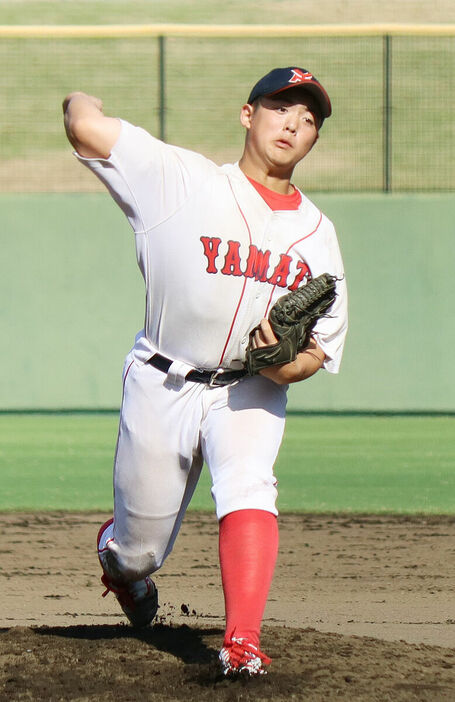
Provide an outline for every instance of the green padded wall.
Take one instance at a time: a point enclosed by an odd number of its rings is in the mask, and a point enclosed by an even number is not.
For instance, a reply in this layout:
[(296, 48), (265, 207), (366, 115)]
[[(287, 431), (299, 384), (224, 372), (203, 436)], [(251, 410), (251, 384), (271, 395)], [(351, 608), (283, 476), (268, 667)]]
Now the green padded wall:
[[(143, 322), (144, 294), (142, 279), (136, 265), (133, 234), (122, 214), (106, 194), (1, 194), (0, 201), (1, 270), (0, 283), (0, 409), (86, 409), (118, 408), (121, 398), (121, 371), (123, 360)], [(448, 195), (317, 195), (311, 197), (336, 224), (345, 263), (350, 295), (350, 327), (341, 373), (336, 377), (323, 372), (291, 388), (288, 408), (298, 410), (455, 411), (455, 374), (453, 358), (455, 331), (452, 308), (455, 297), (454, 269), (455, 257), (455, 197)]]

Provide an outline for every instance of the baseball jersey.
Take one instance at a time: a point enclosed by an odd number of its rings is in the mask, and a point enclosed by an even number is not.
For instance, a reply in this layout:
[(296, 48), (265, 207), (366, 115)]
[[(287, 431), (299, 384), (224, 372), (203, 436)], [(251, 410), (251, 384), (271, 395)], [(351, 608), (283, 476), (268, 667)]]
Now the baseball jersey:
[(337, 276), (337, 297), (329, 317), (319, 320), (313, 334), (326, 355), (325, 368), (335, 374), (339, 368), (347, 326), (347, 298), (342, 259), (333, 225), (304, 194), (297, 210), (273, 211), (236, 164), (218, 165), (198, 153), (164, 143), (143, 129), (121, 120), (121, 132), (108, 159), (88, 159), (75, 154), (105, 185), (128, 219), (135, 233), (137, 260), (145, 282), (146, 294), (145, 326), (136, 338), (135, 351), (137, 359), (144, 362), (155, 352), (198, 368), (213, 369), (221, 367), (235, 369), (242, 367), (251, 329), (267, 314), (276, 299), (324, 272)]

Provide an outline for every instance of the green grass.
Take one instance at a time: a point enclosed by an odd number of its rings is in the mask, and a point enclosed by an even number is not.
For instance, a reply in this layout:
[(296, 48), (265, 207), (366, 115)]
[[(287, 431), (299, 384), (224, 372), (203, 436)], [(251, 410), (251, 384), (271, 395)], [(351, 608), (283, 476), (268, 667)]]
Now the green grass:
[(291, 416), (288, 421), (286, 435), (276, 470), (281, 494), (280, 507), (288, 510), (415, 513), (455, 513), (455, 446), (454, 442), (455, 418), (451, 417), (370, 416), (340, 417)]
[(0, 415), (0, 460), (2, 479), (2, 486), (0, 498), (0, 509), (62, 509), (66, 510), (108, 508), (111, 503), (112, 484), (111, 469), (115, 447), (117, 421), (114, 415)]
[[(292, 415), (288, 418), (286, 434), (275, 472), (279, 482), (279, 509), (285, 511), (371, 513), (455, 513), (455, 476), (454, 417), (368, 416), (328, 416)], [(33, 415), (23, 414), (2, 414), (0, 418), (0, 453), (1, 477), (0, 510), (110, 510), (112, 505), (111, 470), (117, 430), (117, 417), (112, 414)], [(192, 509), (212, 509), (208, 472), (206, 467), (192, 503)]]

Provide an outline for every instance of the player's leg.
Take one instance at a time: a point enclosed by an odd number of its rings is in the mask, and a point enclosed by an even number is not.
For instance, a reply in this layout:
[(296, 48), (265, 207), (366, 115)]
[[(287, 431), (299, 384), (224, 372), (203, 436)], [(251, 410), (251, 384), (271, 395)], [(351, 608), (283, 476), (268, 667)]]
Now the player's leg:
[(265, 673), (265, 667), (271, 661), (259, 650), (259, 643), (261, 623), (273, 575), (278, 549), (278, 532), (277, 517), (269, 512), (261, 510), (239, 510), (227, 514), (220, 522), (219, 543), (220, 564), (225, 602), (226, 626), (223, 647), (220, 653), (224, 674), (238, 673), (244, 668), (252, 675)]
[(220, 655), (225, 673), (244, 667), (251, 674), (261, 673), (269, 659), (259, 651), (260, 627), (274, 570), (278, 547), (278, 531), (275, 502), (277, 493), (273, 467), (283, 435), (286, 397), (284, 389), (259, 376), (244, 381), (229, 388), (225, 404), (215, 402), (203, 426), (203, 450), (212, 475), (212, 491), (220, 524), (220, 562), (226, 610), (226, 629), (223, 648)]
[(109, 592), (113, 592), (127, 617), (134, 627), (144, 627), (151, 623), (155, 616), (158, 608), (158, 591), (152, 579), (148, 575), (136, 581), (126, 581), (117, 566), (116, 560), (109, 548), (114, 541), (113, 530), (113, 519), (108, 519), (99, 530), (97, 540), (97, 546), (99, 559), (103, 572), (101, 579), (106, 588), (102, 596), (106, 596)]
[[(115, 592), (124, 611), (133, 623), (149, 623), (152, 607), (147, 606), (155, 595), (153, 591), (154, 585), (148, 576), (159, 569), (172, 548), (186, 510), (197, 483), (202, 465), (202, 458), (198, 449), (200, 420), (198, 396), (203, 387), (187, 384), (179, 390), (165, 386), (166, 376), (148, 364), (142, 365), (132, 362), (125, 374), (124, 390), (114, 471), (114, 524), (105, 524), (99, 535), (99, 552), (107, 586)], [(139, 605), (144, 610), (131, 617), (131, 610), (138, 610)]]

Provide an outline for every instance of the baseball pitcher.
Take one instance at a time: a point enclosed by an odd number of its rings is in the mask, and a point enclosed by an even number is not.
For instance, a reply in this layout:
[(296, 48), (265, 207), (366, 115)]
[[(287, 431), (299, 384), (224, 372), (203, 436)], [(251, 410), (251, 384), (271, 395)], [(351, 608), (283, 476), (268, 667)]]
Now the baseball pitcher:
[(293, 169), (316, 144), (324, 121), (332, 114), (328, 92), (309, 71), (296, 67), (275, 68), (256, 83), (239, 114), (245, 134), (245, 147), (237, 163), (219, 166), (202, 155), (161, 142), (144, 129), (103, 113), (101, 99), (77, 91), (66, 96), (63, 105), (66, 132), (78, 160), (101, 180), (134, 230), (137, 258), (146, 289), (145, 322), (124, 364), (122, 401), (114, 469), (114, 517), (100, 528), (97, 544), (105, 592), (112, 591), (133, 626), (148, 626), (155, 617), (159, 599), (151, 575), (161, 567), (173, 546), (205, 461), (210, 471), (214, 504), (219, 524), (219, 554), (227, 624), (219, 656), (222, 672), (228, 677), (264, 675), (270, 660), (260, 648), (260, 628), (277, 557), (278, 535), (274, 466), (284, 431), (286, 396), (289, 384), (305, 380), (322, 368), (333, 374), (339, 370), (347, 326), (347, 298), (344, 271), (334, 226), (292, 182)]

